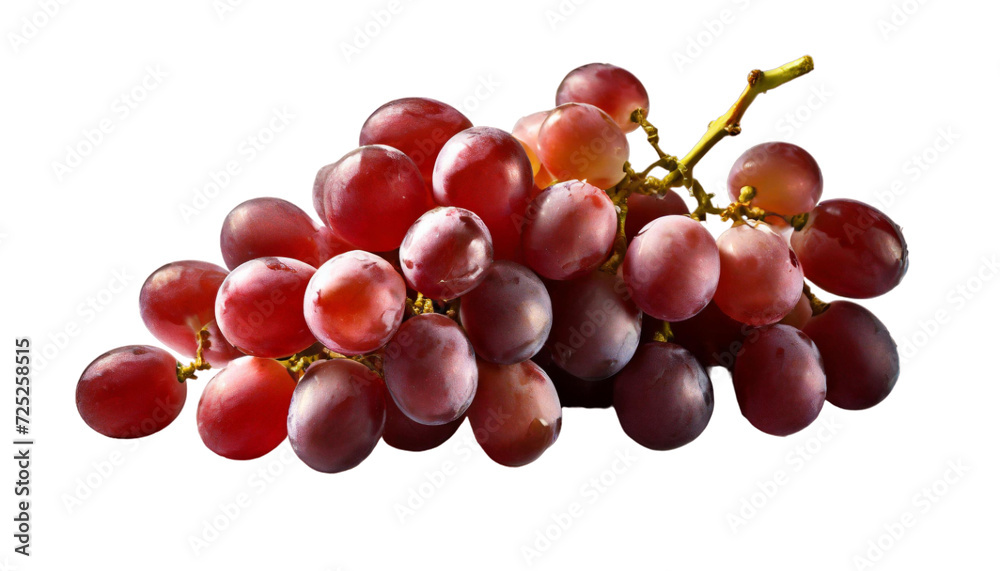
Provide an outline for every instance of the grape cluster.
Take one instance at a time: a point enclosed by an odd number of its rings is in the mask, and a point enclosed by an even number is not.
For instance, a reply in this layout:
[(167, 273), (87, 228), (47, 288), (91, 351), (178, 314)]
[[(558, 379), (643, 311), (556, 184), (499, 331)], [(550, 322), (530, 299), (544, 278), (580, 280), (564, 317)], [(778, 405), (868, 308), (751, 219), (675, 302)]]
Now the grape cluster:
[[(821, 199), (824, 181), (815, 158), (798, 146), (778, 141), (750, 147), (734, 164), (727, 180), (731, 205), (718, 208), (691, 173), (695, 163), (721, 136), (738, 134), (738, 119), (755, 94), (812, 69), (811, 58), (801, 64), (753, 74), (739, 102), (684, 160), (664, 153), (650, 122), (648, 92), (632, 73), (609, 64), (591, 64), (571, 71), (558, 88), (555, 108), (522, 117), (510, 131), (474, 125), (460, 111), (433, 99), (405, 98), (382, 105), (362, 124), (358, 148), (318, 171), (311, 196), (322, 225), (296, 206), (278, 198), (256, 198), (239, 205), (225, 218), (220, 236), (224, 268), (204, 261), (175, 261), (152, 272), (140, 291), (140, 316), (156, 339), (195, 362), (184, 366), (162, 348), (129, 345), (103, 354), (86, 368), (76, 388), (77, 407), (87, 425), (112, 438), (153, 435), (176, 419), (185, 401), (189, 381), (208, 368), (222, 368), (205, 386), (197, 407), (198, 432), (208, 449), (229, 459), (257, 459), (287, 439), (306, 465), (328, 474), (356, 467), (380, 441), (411, 452), (435, 448), (453, 435), (466, 418), (485, 454), (505, 467), (531, 463), (557, 440), (564, 407), (614, 408), (626, 435), (652, 450), (674, 449), (694, 440), (707, 427), (715, 405), (708, 367), (730, 370), (739, 407), (751, 424), (768, 435), (791, 435), (813, 422), (826, 401), (845, 409), (867, 409), (886, 398), (900, 373), (896, 346), (885, 326), (866, 309), (850, 301), (821, 302), (804, 280), (840, 297), (871, 298), (895, 288), (907, 270), (907, 248), (899, 228), (882, 213), (858, 201)], [(630, 166), (627, 133), (641, 128), (660, 159), (639, 173)], [(711, 214), (733, 223), (717, 238), (702, 223)], [(689, 190), (697, 204), (692, 210), (676, 188)]]

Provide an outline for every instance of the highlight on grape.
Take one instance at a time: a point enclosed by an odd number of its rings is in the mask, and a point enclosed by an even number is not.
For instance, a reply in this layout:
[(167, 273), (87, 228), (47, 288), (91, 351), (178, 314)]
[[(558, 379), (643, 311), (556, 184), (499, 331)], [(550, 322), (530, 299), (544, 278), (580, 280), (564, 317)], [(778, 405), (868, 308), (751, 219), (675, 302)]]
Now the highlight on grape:
[[(149, 275), (140, 292), (140, 318), (159, 342), (191, 363), (185, 364), (163, 348), (135, 344), (105, 352), (85, 369), (76, 388), (77, 407), (86, 425), (111, 438), (148, 437), (173, 423), (186, 403), (189, 385), (207, 370), (219, 370), (202, 388), (197, 405), (197, 431), (208, 449), (227, 459), (258, 459), (289, 438), (294, 455), (317, 472), (335, 473), (357, 467), (381, 442), (404, 451), (424, 451), (444, 444), (467, 421), (480, 449), (498, 464), (515, 468), (538, 460), (560, 435), (564, 407), (613, 408), (626, 435), (647, 449), (668, 450), (689, 444), (705, 430), (714, 411), (714, 389), (707, 369), (721, 366), (731, 373), (738, 406), (750, 425), (770, 435), (789, 436), (812, 424), (826, 405), (852, 410), (868, 409), (887, 398), (899, 377), (900, 357), (888, 328), (861, 304), (845, 299), (824, 303), (812, 288), (845, 298), (868, 299), (897, 287), (908, 269), (907, 246), (900, 228), (884, 213), (855, 199), (823, 199), (823, 176), (817, 159), (798, 145), (775, 140), (746, 149), (728, 173), (728, 204), (717, 204), (694, 175), (696, 165), (716, 144), (741, 132), (740, 121), (757, 96), (813, 71), (813, 58), (805, 56), (775, 69), (751, 72), (738, 99), (683, 157), (661, 150), (646, 89), (636, 76), (612, 64), (594, 63), (572, 70), (558, 87), (552, 108), (525, 114), (509, 131), (475, 124), (459, 110), (439, 101), (411, 96), (381, 105), (362, 124), (358, 147), (318, 169), (311, 195), (318, 220), (283, 198), (260, 197), (236, 205), (223, 222), (219, 241), (225, 267), (196, 259), (169, 262)], [(641, 170), (629, 163), (629, 131), (650, 144), (658, 159)], [(715, 237), (703, 223), (712, 216), (732, 225)]]

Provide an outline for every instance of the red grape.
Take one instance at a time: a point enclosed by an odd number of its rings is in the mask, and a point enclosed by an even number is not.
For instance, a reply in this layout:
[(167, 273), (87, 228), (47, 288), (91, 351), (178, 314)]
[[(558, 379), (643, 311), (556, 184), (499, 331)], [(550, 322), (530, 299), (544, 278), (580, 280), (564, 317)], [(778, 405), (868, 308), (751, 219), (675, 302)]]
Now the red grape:
[(540, 161), (538, 146), (538, 131), (550, 111), (541, 111), (523, 117), (516, 122), (511, 132), (514, 137), (519, 140), (526, 149), (530, 149), (529, 158), (530, 160), (532, 152), (538, 162), (537, 167), (532, 160), (533, 169), (535, 173), (534, 180), (537, 187), (544, 190), (556, 180)]
[(870, 408), (885, 399), (893, 388), (899, 376), (900, 364), (896, 345), (887, 329), (877, 317), (861, 306), (849, 301), (833, 301), (826, 310), (809, 320), (802, 329), (815, 343), (823, 359), (827, 385), (827, 401), (840, 408), (855, 410)]
[(469, 292), (481, 282), (493, 260), (493, 247), (489, 231), (479, 217), (469, 210), (453, 207), (440, 207), (423, 214), (407, 231), (399, 251), (402, 272), (409, 285), (429, 298), (443, 300), (455, 299)]
[(429, 313), (416, 316), (404, 322), (383, 352), (385, 381), (387, 389), (395, 402), (406, 415), (415, 421), (430, 425), (447, 424), (461, 417), (470, 405), (476, 392), (478, 374), (473, 347), (459, 325), (444, 315)]
[(242, 355), (218, 330), (215, 320), (215, 305), (217, 294), (228, 273), (225, 269), (210, 263), (198, 261), (179, 261), (162, 266), (148, 277), (140, 290), (140, 315), (147, 328), (159, 341), (188, 358), (195, 358), (197, 351), (199, 330), (207, 326), (210, 331), (210, 347), (204, 351), (204, 359), (214, 366), (222, 366)]
[(760, 329), (757, 339), (743, 343), (742, 351), (736, 359), (733, 377), (737, 400), (741, 411), (753, 426), (766, 433), (778, 436), (786, 436), (797, 432), (812, 423), (819, 414), (826, 396), (826, 380), (819, 351), (806, 334), (788, 325), (772, 325)]
[(329, 228), (317, 224), (302, 210), (290, 202), (276, 198), (255, 198), (242, 203), (228, 214), (223, 224), (220, 241), (223, 257), (228, 267), (234, 269), (249, 260), (265, 257), (286, 257), (295, 259), (317, 267), (330, 258), (353, 248), (338, 239)]
[(527, 264), (542, 276), (557, 280), (570, 279), (584, 275), (594, 270), (608, 258), (614, 243), (617, 229), (617, 217), (615, 205), (604, 191), (588, 183), (573, 180), (556, 184), (539, 194), (528, 207), (522, 238), (522, 247)]
[(661, 320), (674, 321), (688, 319), (702, 310), (711, 300), (719, 283), (720, 269), (719, 250), (714, 239), (701, 223), (685, 216), (665, 216), (655, 220), (644, 227), (629, 245), (623, 265), (623, 276), (629, 292), (641, 310)]
[(724, 232), (717, 240), (721, 265), (720, 277), (714, 300), (722, 311), (737, 321), (755, 326), (760, 326), (775, 323), (791, 312), (801, 297), (803, 285), (803, 273), (795, 254), (781, 237), (763, 223), (748, 223), (735, 226)]
[(597, 380), (607, 378), (620, 371), (632, 357), (638, 345), (641, 328), (641, 312), (628, 295), (626, 287), (620, 277), (597, 271), (576, 280), (551, 282), (548, 287), (553, 309), (553, 325), (545, 346), (555, 364), (572, 375), (585, 380)]
[(744, 340), (752, 340), (756, 338), (756, 329), (735, 320), (723, 313), (713, 300), (703, 310), (690, 319), (671, 323), (671, 329), (674, 335), (673, 342), (682, 346), (693, 354), (704, 367), (721, 366), (731, 370)]
[(335, 359), (310, 366), (296, 387), (287, 411), (287, 430), (293, 450), (302, 461), (315, 470), (326, 473), (342, 472), (358, 465), (371, 454), (382, 435), (386, 417), (386, 401), (384, 385), (378, 375), (360, 363), (346, 359)]
[(337, 163), (331, 163), (320, 168), (317, 172), (314, 182), (312, 196), (314, 209), (317, 213), (321, 221), (326, 221), (325, 206), (325, 197), (323, 191), (326, 179)]
[(552, 307), (549, 295), (542, 281), (527, 268), (516, 263), (503, 260), (493, 264), (485, 274), (482, 283), (462, 298), (459, 310), (460, 319), (479, 358), (498, 364), (513, 364), (530, 358), (541, 349), (552, 327)]
[(729, 195), (733, 201), (738, 201), (743, 186), (753, 186), (757, 192), (750, 204), (771, 212), (789, 216), (812, 211), (820, 199), (823, 188), (823, 178), (818, 164), (809, 153), (797, 145), (781, 142), (769, 142), (752, 147), (740, 156), (731, 169), (728, 180)]
[(206, 386), (198, 404), (197, 417), (198, 431), (205, 445), (216, 454), (230, 459), (243, 460), (261, 457), (277, 447), (287, 437), (286, 418), (296, 383), (287, 369), (277, 361), (255, 357), (244, 357), (234, 361), (215, 375)]
[(332, 350), (347, 355), (358, 355), (376, 350), (386, 344), (400, 325), (405, 308), (406, 290), (404, 281), (388, 261), (374, 254), (355, 250), (335, 257), (319, 268), (309, 283), (305, 295), (305, 320), (316, 339)]
[(543, 370), (530, 360), (511, 365), (498, 365), (479, 360), (479, 386), (468, 415), (476, 440), (491, 459), (500, 464), (511, 467), (523, 466), (539, 458), (557, 439), (561, 428), (562, 410), (555, 387)]
[(387, 444), (397, 449), (416, 452), (428, 450), (438, 447), (449, 439), (460, 427), (465, 420), (465, 415), (451, 422), (441, 425), (428, 425), (416, 422), (403, 413), (395, 403), (392, 398), (387, 395), (385, 399), (386, 412), (384, 433), (383, 431), (382, 438)]
[(629, 159), (629, 146), (626, 136), (612, 118), (598, 108), (591, 105), (576, 103), (566, 103), (551, 111), (541, 126), (538, 135), (538, 154), (544, 166), (559, 180), (583, 180), (602, 189), (609, 189), (624, 177), (623, 165)]
[(455, 135), (442, 148), (434, 168), (433, 191), (435, 200), (442, 205), (465, 208), (477, 214), (489, 228), (496, 258), (509, 259), (516, 254), (520, 237), (515, 226), (515, 220), (527, 205), (533, 182), (533, 175), (530, 161), (520, 143), (508, 133), (492, 127), (473, 127)]
[(427, 188), (432, 188), (432, 176), (436, 159), (441, 149), (452, 136), (473, 126), (471, 121), (456, 109), (442, 102), (427, 98), (410, 97), (395, 100), (381, 106), (366, 120), (361, 130), (359, 142), (361, 146), (379, 144), (395, 148), (409, 156), (420, 170)]
[(559, 85), (556, 96), (556, 105), (573, 102), (590, 104), (601, 109), (611, 117), (625, 133), (635, 130), (639, 125), (630, 120), (631, 113), (637, 109), (649, 110), (649, 97), (642, 83), (630, 72), (622, 68), (606, 63), (592, 63), (575, 69), (568, 74)]
[(421, 214), (433, 207), (431, 194), (414, 162), (400, 151), (383, 145), (372, 145), (358, 148), (344, 156), (330, 169), (323, 186), (325, 222), (342, 240), (368, 251), (386, 251), (398, 248), (407, 230)]
[(169, 353), (156, 347), (134, 345), (117, 348), (101, 355), (86, 368), (80, 378), (76, 390), (76, 405), (81, 416), (88, 426), (101, 434), (114, 438), (138, 438), (156, 433), (171, 423), (179, 414), (186, 400), (187, 384), (179, 381), (177, 375), (178, 362)]
[(219, 327), (225, 337), (244, 353), (260, 357), (273, 358), (285, 357), (308, 348), (316, 341), (306, 324), (302, 309), (306, 288), (316, 269), (303, 262), (289, 258), (268, 257), (249, 261), (232, 271), (219, 289), (215, 307)]
[(683, 198), (676, 192), (668, 190), (662, 195), (651, 195), (633, 194), (628, 197), (627, 202), (628, 209), (625, 224), (625, 236), (630, 243), (643, 227), (659, 217), (673, 215), (686, 215), (690, 212)]
[(882, 212), (861, 202), (845, 199), (837, 199), (821, 202), (810, 215), (805, 227), (793, 233), (791, 244), (801, 261), (806, 277), (824, 290), (837, 295), (854, 298), (870, 298), (884, 294), (900, 283), (908, 268), (908, 255), (906, 243), (900, 228)]
[(653, 342), (640, 346), (632, 360), (616, 375), (614, 383), (614, 406), (621, 425), (628, 436), (641, 445), (654, 450), (671, 450), (691, 442), (704, 431), (712, 415), (714, 404), (712, 384), (705, 370), (690, 352), (677, 344)]

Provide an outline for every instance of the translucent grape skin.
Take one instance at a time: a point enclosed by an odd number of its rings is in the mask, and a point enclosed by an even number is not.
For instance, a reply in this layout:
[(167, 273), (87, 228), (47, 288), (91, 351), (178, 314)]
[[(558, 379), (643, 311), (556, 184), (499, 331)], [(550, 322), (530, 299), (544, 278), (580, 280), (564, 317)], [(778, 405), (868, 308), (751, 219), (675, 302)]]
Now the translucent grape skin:
[(621, 425), (628, 436), (641, 445), (654, 450), (671, 450), (691, 442), (703, 432), (711, 417), (714, 407), (714, 396), (711, 382), (705, 370), (690, 352), (678, 345), (671, 343), (654, 342), (641, 345), (632, 360), (616, 375), (614, 383), (614, 406)]
[(287, 437), (286, 420), (289, 406), (296, 383), (287, 369), (277, 361), (255, 357), (244, 357), (234, 361), (215, 375), (206, 386), (199, 402), (197, 413), (198, 431), (205, 445), (216, 454), (230, 459), (245, 460), (261, 457), (276, 448)]
[(639, 125), (630, 120), (631, 114), (636, 109), (649, 110), (649, 98), (646, 90), (640, 81), (630, 72), (622, 68), (606, 63), (593, 63), (576, 68), (565, 77), (557, 89), (556, 98), (556, 106), (572, 102), (589, 104), (600, 108), (612, 118), (625, 133), (633, 132)]
[(719, 283), (720, 269), (719, 250), (713, 237), (701, 223), (685, 216), (667, 216), (656, 219), (641, 230), (628, 247), (622, 268), (624, 281), (632, 298), (642, 311), (662, 320), (672, 322), (690, 318), (705, 308), (712, 299)]
[(812, 316), (812, 304), (809, 298), (803, 293), (798, 301), (792, 311), (779, 321), (779, 323), (792, 326), (801, 331)]
[(671, 329), (674, 334), (673, 342), (682, 346), (691, 352), (706, 369), (716, 365), (731, 370), (744, 341), (756, 339), (757, 330), (748, 325), (738, 322), (722, 312), (714, 302), (710, 302), (707, 307), (690, 319), (671, 323)]
[(623, 165), (629, 159), (629, 146), (625, 134), (612, 118), (595, 106), (578, 103), (566, 103), (551, 111), (541, 126), (538, 135), (538, 155), (544, 166), (559, 180), (584, 180), (601, 189), (609, 189), (624, 177)]
[(827, 387), (826, 400), (839, 408), (857, 410), (869, 408), (883, 401), (893, 389), (899, 376), (900, 364), (896, 345), (885, 325), (874, 315), (865, 308), (850, 301), (837, 300), (831, 303), (826, 310), (809, 320), (802, 330), (814, 341), (823, 358)]
[(741, 354), (737, 357), (732, 375), (738, 404), (743, 415), (759, 430), (775, 436), (786, 436), (802, 430), (814, 421), (821, 411), (827, 392), (826, 381), (820, 354), (815, 345), (805, 333), (786, 325), (772, 325), (760, 329), (755, 340), (744, 342)]
[(507, 259), (515, 258), (521, 242), (514, 222), (527, 205), (533, 184), (533, 174), (530, 161), (520, 142), (507, 132), (491, 127), (472, 127), (455, 135), (444, 145), (435, 164), (433, 179), (433, 194), (437, 204), (465, 208), (477, 214), (489, 229), (493, 243), (495, 259)]
[(337, 473), (356, 467), (371, 454), (383, 434), (386, 418), (386, 398), (384, 384), (377, 374), (358, 362), (346, 359), (336, 359), (311, 365), (296, 387), (287, 411), (287, 430), (292, 448), (298, 457), (312, 469), (326, 473)]
[(683, 198), (676, 192), (668, 190), (662, 195), (653, 195), (633, 194), (628, 197), (627, 202), (628, 209), (625, 224), (625, 233), (627, 241), (631, 242), (641, 229), (654, 220), (663, 216), (678, 215), (685, 215), (690, 213), (689, 209)]
[(728, 178), (729, 196), (734, 201), (738, 201), (743, 186), (753, 186), (757, 192), (750, 204), (771, 212), (789, 216), (812, 211), (819, 201), (823, 191), (823, 178), (817, 162), (806, 150), (794, 144), (782, 142), (769, 142), (752, 147), (742, 154), (733, 165)]
[(593, 185), (575, 180), (555, 184), (537, 196), (528, 207), (523, 228), (522, 245), (526, 264), (545, 278), (563, 280), (580, 277), (596, 269), (607, 259), (614, 244), (617, 230), (617, 217), (616, 208), (607, 193)]
[(386, 387), (398, 407), (414, 421), (430, 425), (439, 425), (453, 422), (465, 413), (476, 393), (478, 375), (473, 347), (460, 326), (453, 320), (443, 315), (428, 313), (415, 316), (404, 322), (382, 353)]
[(543, 282), (529, 269), (514, 262), (502, 260), (494, 263), (485, 274), (483, 281), (473, 290), (463, 297), (459, 309), (459, 316), (478, 357), (487, 361), (499, 364), (514, 364), (530, 358), (540, 351), (551, 330), (553, 318), (551, 300)]
[(723, 312), (737, 321), (755, 326), (774, 324), (791, 312), (800, 299), (803, 287), (803, 273), (795, 253), (780, 236), (763, 223), (747, 223), (735, 226), (725, 231), (717, 240), (721, 265), (719, 284), (713, 299)]
[(168, 352), (152, 346), (132, 345), (114, 349), (98, 357), (83, 371), (76, 388), (76, 403), (78, 411), (86, 424), (99, 433), (112, 438), (127, 439), (149, 436), (168, 426), (180, 413), (186, 400), (187, 384), (179, 381), (177, 375), (178, 362)]
[(323, 184), (323, 211), (326, 223), (341, 240), (362, 249), (375, 252), (392, 250), (398, 248), (407, 230), (420, 215), (433, 207), (433, 200), (420, 172), (412, 160), (399, 150), (381, 145), (369, 145), (353, 150), (335, 163), (329, 171)]
[(388, 102), (380, 107), (367, 119), (362, 127), (359, 140), (361, 146), (379, 144), (395, 148), (406, 154), (418, 167), (424, 179), (427, 189), (432, 188), (432, 175), (436, 159), (441, 149), (452, 136), (473, 126), (472, 122), (454, 107), (433, 99), (416, 97), (409, 97)]
[(404, 281), (388, 261), (372, 253), (356, 250), (335, 257), (319, 268), (309, 282), (304, 295), (304, 307), (305, 321), (315, 338), (328, 348), (346, 355), (358, 355), (374, 351), (387, 343), (399, 327), (405, 310), (406, 288)]
[(547, 284), (553, 308), (553, 325), (545, 346), (555, 364), (575, 377), (586, 380), (598, 380), (608, 378), (621, 370), (632, 357), (638, 345), (641, 328), (641, 312), (631, 299), (621, 278), (601, 271), (597, 271), (576, 280), (551, 282)]
[(555, 182), (555, 178), (541, 163), (538, 157), (538, 131), (550, 111), (546, 110), (534, 113), (523, 117), (516, 122), (512, 130), (511, 134), (534, 153), (535, 158), (539, 161), (537, 169), (533, 163), (535, 185), (540, 189), (546, 188)]
[(217, 294), (228, 273), (225, 269), (207, 262), (187, 260), (167, 264), (154, 271), (143, 284), (140, 293), (140, 315), (147, 328), (160, 341), (187, 358), (195, 358), (198, 345), (198, 332), (205, 327), (209, 328), (211, 344), (204, 352), (204, 359), (214, 366), (224, 366), (230, 361), (243, 355), (220, 332), (216, 323), (215, 306)]
[(336, 237), (329, 228), (319, 225), (306, 213), (295, 205), (282, 199), (263, 197), (249, 200), (235, 207), (227, 216), (223, 224), (220, 239), (223, 258), (228, 268), (233, 269), (250, 260), (265, 257), (286, 257), (295, 259), (317, 267), (332, 257), (353, 248)]
[(477, 441), (491, 459), (504, 466), (517, 467), (531, 463), (540, 457), (557, 439), (561, 428), (562, 410), (556, 390), (546, 373), (531, 360), (511, 365), (498, 365), (479, 360), (479, 386), (473, 403), (468, 412), (469, 421)]
[(869, 298), (881, 295), (891, 290), (900, 283), (908, 268), (908, 255), (906, 243), (900, 228), (882, 212), (864, 203), (846, 199), (835, 199), (821, 202), (810, 215), (805, 226), (792, 234), (791, 244), (799, 258), (807, 278), (821, 288), (833, 294), (853, 298)]
[(404, 278), (413, 289), (432, 299), (447, 300), (458, 298), (475, 288), (482, 280), (493, 261), (492, 239), (486, 226), (478, 216), (469, 210), (453, 207), (439, 207), (425, 213), (407, 231), (399, 251), (399, 257)]
[(325, 206), (325, 197), (323, 190), (326, 179), (331, 171), (336, 165), (336, 163), (330, 163), (320, 168), (315, 176), (312, 194), (314, 208), (321, 221), (326, 221)]
[(413, 420), (400, 410), (391, 397), (387, 394), (385, 400), (386, 411), (384, 431), (381, 438), (388, 445), (401, 450), (417, 452), (433, 449), (443, 444), (455, 434), (465, 420), (464, 415), (453, 421), (442, 425), (426, 425)]
[(265, 358), (279, 358), (286, 357), (310, 347), (316, 340), (310, 331), (302, 312), (303, 303), (307, 285), (317, 270), (303, 262), (289, 258), (267, 257), (247, 262), (232, 271), (220, 287), (215, 307), (219, 327), (225, 337), (244, 353)]

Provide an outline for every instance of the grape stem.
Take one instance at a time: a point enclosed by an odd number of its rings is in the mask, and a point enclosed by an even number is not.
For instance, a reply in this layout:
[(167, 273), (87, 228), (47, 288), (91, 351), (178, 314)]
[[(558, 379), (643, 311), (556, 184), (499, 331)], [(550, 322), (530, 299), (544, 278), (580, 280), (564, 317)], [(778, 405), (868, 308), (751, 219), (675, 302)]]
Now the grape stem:
[(211, 369), (211, 365), (204, 357), (204, 351), (211, 346), (210, 334), (207, 328), (202, 328), (197, 335), (197, 348), (195, 361), (187, 365), (177, 364), (177, 375), (178, 381), (182, 383), (189, 379), (197, 379), (197, 372)]
[(829, 308), (830, 304), (822, 301), (812, 292), (810, 287), (807, 283), (803, 283), (803, 294), (809, 299), (812, 311), (812, 315), (816, 316), (824, 312)]

